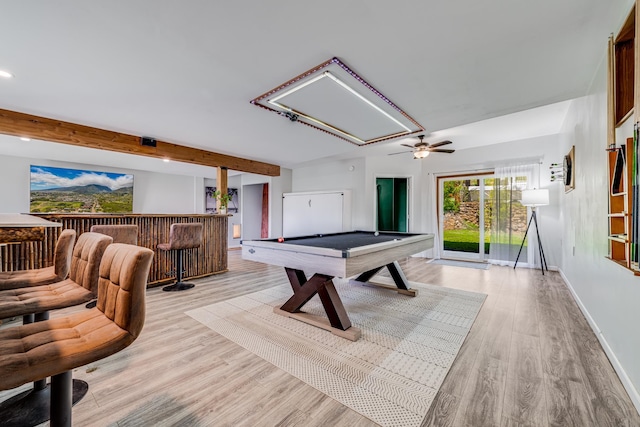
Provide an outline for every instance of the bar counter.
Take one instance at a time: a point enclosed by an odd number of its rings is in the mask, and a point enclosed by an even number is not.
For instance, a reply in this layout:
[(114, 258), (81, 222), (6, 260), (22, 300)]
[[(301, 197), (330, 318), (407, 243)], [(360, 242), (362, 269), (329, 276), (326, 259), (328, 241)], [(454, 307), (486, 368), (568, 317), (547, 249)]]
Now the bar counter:
[(176, 267), (175, 251), (159, 251), (156, 247), (158, 243), (168, 243), (171, 223), (198, 222), (203, 224), (203, 244), (200, 248), (184, 250), (184, 279), (207, 276), (227, 271), (228, 264), (227, 255), (227, 233), (228, 215), (194, 214), (185, 215), (157, 214), (30, 214), (47, 220), (61, 223), (62, 227), (46, 227), (43, 241), (32, 241), (15, 244), (0, 245), (0, 271), (12, 271), (47, 267), (53, 265), (54, 248), (61, 230), (69, 228), (74, 229), (79, 235), (90, 230), (92, 225), (133, 224), (138, 226), (138, 245), (152, 249), (155, 253), (149, 276), (148, 286), (155, 286), (174, 281), (175, 275), (172, 271)]

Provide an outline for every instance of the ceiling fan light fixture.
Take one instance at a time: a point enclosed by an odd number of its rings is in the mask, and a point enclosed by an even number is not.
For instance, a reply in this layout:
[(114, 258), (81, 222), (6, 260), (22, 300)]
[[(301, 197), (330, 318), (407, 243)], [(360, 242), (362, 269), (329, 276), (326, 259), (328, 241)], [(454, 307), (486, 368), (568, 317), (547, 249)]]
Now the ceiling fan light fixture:
[(429, 155), (429, 151), (423, 150), (418, 150), (420, 151), (416, 151), (412, 154), (414, 154), (414, 159), (421, 159), (425, 158)]

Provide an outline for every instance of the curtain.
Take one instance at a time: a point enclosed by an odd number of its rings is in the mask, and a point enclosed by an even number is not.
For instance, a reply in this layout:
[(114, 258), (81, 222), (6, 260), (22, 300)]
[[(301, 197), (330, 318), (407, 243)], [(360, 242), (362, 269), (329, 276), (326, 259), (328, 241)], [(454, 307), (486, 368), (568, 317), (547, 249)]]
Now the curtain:
[[(514, 265), (523, 241), (526, 229), (528, 217), (526, 207), (522, 206), (520, 202), (522, 189), (533, 188), (532, 182), (536, 182), (536, 164), (499, 167), (495, 169), (493, 187), (490, 192), (491, 198), (490, 204), (491, 214), (490, 247), (489, 262), (501, 265)], [(533, 254), (531, 245), (525, 245), (518, 259), (518, 265), (528, 266)]]
[(440, 228), (438, 222), (438, 215), (439, 217), (437, 199), (436, 195), (437, 179), (436, 175), (432, 173), (428, 173), (426, 176), (426, 193), (433, 196), (425, 198), (427, 203), (426, 209), (429, 219), (427, 222), (434, 237), (433, 258), (438, 260), (441, 256), (440, 251)]

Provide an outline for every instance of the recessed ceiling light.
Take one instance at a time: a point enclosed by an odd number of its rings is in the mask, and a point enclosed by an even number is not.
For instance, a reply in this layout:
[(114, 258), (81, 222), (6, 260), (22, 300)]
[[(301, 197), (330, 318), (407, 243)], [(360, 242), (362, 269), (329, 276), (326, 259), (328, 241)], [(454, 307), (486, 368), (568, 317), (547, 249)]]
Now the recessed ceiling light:
[(164, 158), (163, 161), (164, 162), (168, 163), (169, 161), (170, 163), (170, 159), (166, 158)]
[(0, 70), (0, 77), (8, 78), (12, 78), (13, 76), (13, 74), (9, 73), (10, 72), (4, 70)]
[(27, 137), (20, 137), (20, 140), (25, 141), (30, 141), (31, 139)]

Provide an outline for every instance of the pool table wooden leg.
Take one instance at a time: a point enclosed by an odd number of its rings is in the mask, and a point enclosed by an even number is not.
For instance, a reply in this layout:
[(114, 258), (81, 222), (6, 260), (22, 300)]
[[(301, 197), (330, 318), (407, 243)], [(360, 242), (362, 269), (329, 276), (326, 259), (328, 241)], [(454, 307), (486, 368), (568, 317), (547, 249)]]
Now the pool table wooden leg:
[[(353, 280), (367, 285), (395, 290), (399, 293), (415, 297), (417, 294), (417, 290), (410, 288), (409, 283), (398, 262), (396, 260), (395, 262), (367, 271), (361, 274)], [(391, 285), (370, 282), (368, 281), (379, 272), (384, 266), (388, 269), (395, 285), (395, 288)]]
[(332, 327), (345, 330), (352, 326), (345, 308), (338, 294), (332, 281), (333, 276), (318, 274), (314, 274), (308, 281), (303, 271), (285, 267), (286, 272), (294, 294), (285, 304), (281, 306), (281, 310), (291, 313), (295, 313), (300, 312), (301, 308), (317, 293), (319, 296), (330, 323)]
[(386, 266), (390, 273), (398, 289), (405, 290), (410, 290), (409, 284), (400, 266), (396, 260), (392, 263), (386, 265)]

